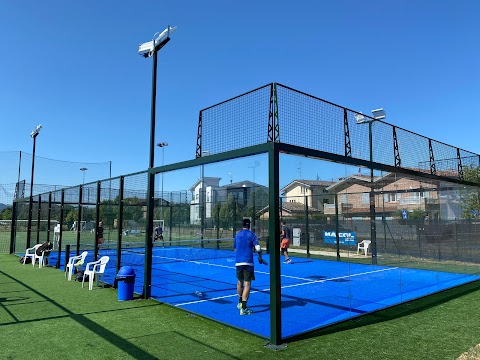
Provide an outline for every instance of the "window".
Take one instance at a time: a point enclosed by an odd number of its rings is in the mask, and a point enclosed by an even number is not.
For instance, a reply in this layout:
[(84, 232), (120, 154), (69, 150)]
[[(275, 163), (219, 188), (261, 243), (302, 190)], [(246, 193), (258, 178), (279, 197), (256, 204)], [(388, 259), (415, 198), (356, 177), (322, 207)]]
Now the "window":
[(362, 193), (361, 202), (363, 204), (369, 204), (370, 200), (369, 199), (369, 193)]
[(387, 202), (394, 202), (398, 201), (399, 197), (396, 193), (386, 193), (388, 194), (384, 194), (384, 201)]
[(341, 197), (341, 203), (346, 204), (347, 202), (347, 194), (342, 194)]

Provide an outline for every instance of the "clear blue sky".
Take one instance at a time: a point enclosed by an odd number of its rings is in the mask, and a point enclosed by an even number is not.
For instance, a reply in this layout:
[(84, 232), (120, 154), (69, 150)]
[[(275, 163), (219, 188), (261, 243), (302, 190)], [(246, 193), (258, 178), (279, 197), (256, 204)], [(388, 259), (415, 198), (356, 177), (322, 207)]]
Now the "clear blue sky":
[[(39, 122), (44, 127), (37, 141), (37, 156), (79, 162), (112, 162), (113, 177), (148, 168), (151, 82), (152, 62), (137, 55), (138, 46), (169, 25), (178, 27), (171, 40), (159, 54), (156, 142), (168, 141), (164, 159), (167, 164), (195, 158), (198, 115), (199, 110), (267, 83), (278, 82), (352, 109), (369, 113), (372, 109), (383, 107), (387, 112), (387, 122), (476, 153), (480, 152), (478, 109), (480, 90), (480, 42), (480, 1), (405, 0), (267, 1), (160, 1), (66, 0), (26, 1), (2, 0), (0, 4), (0, 41), (3, 50), (0, 59), (0, 151), (32, 151), (31, 132)], [(303, 166), (302, 178), (316, 178)], [(155, 165), (161, 165), (161, 150), (157, 148)], [(298, 177), (300, 171), (292, 170), (293, 177)]]

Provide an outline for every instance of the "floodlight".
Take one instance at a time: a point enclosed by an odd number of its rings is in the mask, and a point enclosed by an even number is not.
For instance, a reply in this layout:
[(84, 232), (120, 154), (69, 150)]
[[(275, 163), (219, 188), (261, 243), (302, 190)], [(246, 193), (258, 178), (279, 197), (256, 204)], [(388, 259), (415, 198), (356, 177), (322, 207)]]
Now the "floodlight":
[(35, 153), (36, 147), (36, 138), (41, 130), (43, 126), (39, 124), (31, 133), (30, 135), (33, 140), (33, 146), (32, 163), (31, 178), (30, 189), (29, 206), (28, 215), (29, 213), (27, 228), (27, 239), (26, 244), (27, 248), (30, 247), (31, 241), (31, 229), (33, 202), (33, 198), (34, 176)]
[(157, 143), (157, 146), (161, 148), (168, 146), (168, 143), (166, 142), (159, 142), (161, 143)]
[(365, 116), (361, 113), (355, 113), (354, 116), (357, 123), (357, 124), (361, 124), (367, 122), (367, 120)]
[(379, 109), (372, 110), (373, 118), (376, 120), (381, 120), (386, 118), (386, 114), (383, 108), (379, 108)]
[(41, 130), (42, 129), (42, 125), (40, 124), (38, 125), (37, 125), (35, 129), (31, 132), (30, 136), (33, 138), (37, 136)]
[(145, 57), (145, 58), (153, 56), (153, 52), (156, 47), (161, 47), (170, 39), (170, 34), (174, 32), (178, 27), (172, 27), (168, 26), (167, 28), (160, 33), (156, 33), (153, 40), (144, 43), (139, 45), (139, 49), (138, 51), (140, 55)]

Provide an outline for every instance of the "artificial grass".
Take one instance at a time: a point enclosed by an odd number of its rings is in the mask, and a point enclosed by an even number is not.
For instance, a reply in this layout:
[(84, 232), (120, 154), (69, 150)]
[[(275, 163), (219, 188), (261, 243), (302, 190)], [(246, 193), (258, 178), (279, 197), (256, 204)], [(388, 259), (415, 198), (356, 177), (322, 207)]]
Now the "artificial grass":
[[(0, 262), (0, 359), (50, 359), (55, 358), (72, 359), (100, 357), (106, 359), (282, 359), (294, 357), (304, 359), (454, 359), (480, 342), (480, 315), (476, 308), (480, 301), (480, 283), (470, 284), (406, 304), (359, 318), (290, 340), (286, 349), (281, 351), (273, 351), (264, 347), (266, 340), (197, 316), (192, 316), (184, 311), (150, 300), (118, 301), (116, 289), (110, 288), (96, 288), (92, 292), (75, 281), (67, 282), (62, 271), (51, 268), (41, 268), (18, 264), (18, 257), (1, 254)], [(255, 313), (249, 318), (255, 322)], [(283, 319), (287, 323), (296, 319)]]

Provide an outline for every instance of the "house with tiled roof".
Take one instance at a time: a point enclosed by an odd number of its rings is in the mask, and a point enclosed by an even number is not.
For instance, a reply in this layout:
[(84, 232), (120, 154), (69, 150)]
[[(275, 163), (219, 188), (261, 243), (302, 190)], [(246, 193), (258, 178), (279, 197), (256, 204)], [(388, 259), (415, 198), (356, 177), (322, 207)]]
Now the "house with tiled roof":
[[(431, 181), (420, 180), (412, 177), (392, 173), (388, 173), (382, 176), (374, 176), (373, 181), (373, 187), (375, 203), (375, 210), (377, 218), (391, 218), (395, 212), (404, 210), (408, 212), (415, 210), (424, 210), (430, 219), (438, 219), (440, 210), (439, 203), (439, 198), (436, 184)], [(369, 175), (354, 174), (341, 179), (327, 188), (327, 192), (337, 194), (338, 204), (338, 213), (345, 218), (365, 218), (370, 216), (370, 200), (371, 180)], [(335, 202), (332, 204), (326, 204), (324, 207), (324, 214), (335, 214)]]
[(294, 180), (280, 190), (282, 195), (282, 202), (285, 203), (301, 204), (304, 210), (306, 204), (310, 210), (316, 209), (316, 211), (323, 212), (324, 204), (328, 204), (332, 202), (332, 197), (328, 193), (328, 188), (335, 183), (333, 181), (315, 180), (304, 180)]

